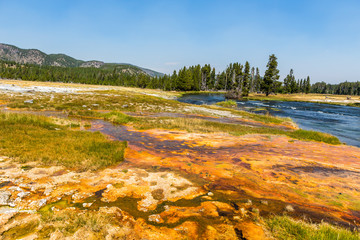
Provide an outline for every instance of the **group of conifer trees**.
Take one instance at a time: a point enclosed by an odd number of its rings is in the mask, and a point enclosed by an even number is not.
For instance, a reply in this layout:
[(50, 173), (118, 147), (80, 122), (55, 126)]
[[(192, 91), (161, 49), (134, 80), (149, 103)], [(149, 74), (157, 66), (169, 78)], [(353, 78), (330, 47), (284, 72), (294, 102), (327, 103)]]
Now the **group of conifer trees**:
[(306, 79), (301, 79), (296, 81), (293, 73), (293, 69), (291, 69), (289, 74), (288, 74), (284, 80), (283, 85), (283, 92), (286, 93), (309, 93), (311, 89), (310, 79), (309, 75)]
[(328, 84), (324, 82), (318, 82), (312, 85), (311, 90), (312, 93), (327, 94), (349, 95), (360, 95), (360, 81), (354, 82), (346, 82), (348, 81), (337, 84)]
[(168, 91), (225, 91), (228, 98), (239, 98), (248, 96), (249, 93), (264, 93), (268, 95), (272, 93), (320, 93), (339, 94), (360, 95), (360, 82), (352, 83), (347, 82), (339, 84), (316, 83), (311, 86), (309, 76), (305, 79), (296, 80), (292, 68), (282, 83), (278, 80), (280, 79), (277, 60), (275, 55), (270, 55), (267, 65), (267, 69), (262, 77), (258, 68), (251, 67), (247, 60), (243, 66), (241, 63), (230, 63), (224, 71), (216, 73), (216, 69), (209, 64), (184, 67), (178, 71), (174, 71), (172, 75), (166, 75), (159, 77), (152, 77), (144, 73), (137, 73), (124, 71), (123, 68), (116, 67), (103, 69), (93, 68), (44, 66), (1, 61), (0, 64), (0, 78), (7, 79), (18, 79), (36, 81), (44, 81), (67, 82), (106, 85), (124, 86), (145, 88), (160, 89)]

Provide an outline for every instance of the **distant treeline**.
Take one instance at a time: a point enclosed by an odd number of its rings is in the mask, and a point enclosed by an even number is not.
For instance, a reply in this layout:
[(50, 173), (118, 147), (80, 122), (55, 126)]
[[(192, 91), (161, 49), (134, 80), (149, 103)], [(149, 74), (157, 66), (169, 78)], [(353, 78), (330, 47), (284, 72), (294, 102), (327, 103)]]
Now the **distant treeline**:
[(44, 66), (29, 64), (22, 64), (11, 62), (0, 61), (0, 78), (7, 79), (18, 79), (34, 81), (44, 81), (106, 85), (159, 89), (170, 91), (174, 90), (179, 91), (226, 91), (229, 98), (239, 98), (245, 96), (252, 92), (269, 94), (274, 93), (321, 93), (338, 94), (359, 95), (360, 91), (359, 82), (355, 83), (351, 83), (347, 82), (335, 85), (323, 83), (317, 83), (310, 86), (310, 78), (295, 80), (292, 69), (283, 82), (279, 82), (279, 71), (277, 68), (277, 59), (275, 55), (271, 55), (264, 76), (261, 76), (258, 68), (253, 67), (247, 62), (243, 65), (239, 63), (230, 63), (225, 70), (217, 73), (214, 67), (209, 64), (186, 67), (174, 72), (170, 75), (166, 75), (159, 77), (152, 77), (144, 73), (131, 68), (117, 67), (103, 69), (78, 67), (64, 67)]
[(0, 77), (7, 79), (18, 79), (34, 81), (49, 81), (54, 82), (77, 83), (103, 85), (130, 86), (131, 87), (149, 87), (155, 79), (144, 73), (138, 73), (129, 66), (129, 69), (119, 68), (100, 69), (91, 67), (87, 68), (83, 67), (64, 67), (44, 66), (29, 64), (21, 64), (13, 62), (8, 62), (0, 61)]
[(328, 84), (324, 82), (318, 82), (312, 85), (311, 90), (312, 93), (329, 94), (348, 95), (360, 95), (360, 82), (358, 81), (356, 82), (345, 82), (338, 84)]
[[(0, 61), (0, 78), (7, 79), (18, 79), (34, 81), (44, 81), (106, 85), (124, 86), (133, 87), (159, 89), (170, 91), (174, 90), (179, 91), (216, 91), (220, 90), (230, 92), (236, 92), (242, 96), (246, 96), (250, 92), (263, 92), (265, 87), (264, 78), (260, 76), (259, 68), (251, 67), (247, 61), (244, 65), (238, 63), (230, 63), (224, 72), (217, 73), (214, 67), (209, 64), (186, 67), (174, 72), (170, 75), (165, 75), (161, 77), (152, 77), (135, 69), (124, 69), (124, 67), (116, 67), (103, 69), (78, 67), (65, 67), (43, 66), (31, 64), (21, 64), (13, 62)], [(268, 91), (276, 93), (285, 91), (280, 82), (276, 81), (272, 81), (270, 85), (268, 83)], [(300, 85), (300, 81), (298, 81), (296, 90), (290, 90), (294, 92), (304, 91)]]

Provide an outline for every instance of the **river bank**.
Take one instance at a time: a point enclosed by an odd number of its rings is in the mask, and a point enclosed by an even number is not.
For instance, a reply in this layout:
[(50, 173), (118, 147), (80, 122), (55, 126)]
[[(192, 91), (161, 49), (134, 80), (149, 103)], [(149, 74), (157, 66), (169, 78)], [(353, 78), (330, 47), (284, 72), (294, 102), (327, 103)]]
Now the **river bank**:
[(330, 104), (347, 106), (360, 107), (360, 96), (337, 95), (329, 94), (279, 94), (266, 96), (263, 94), (251, 94), (244, 99), (250, 100), (269, 101), (291, 101), (308, 102), (312, 102), (324, 104)]

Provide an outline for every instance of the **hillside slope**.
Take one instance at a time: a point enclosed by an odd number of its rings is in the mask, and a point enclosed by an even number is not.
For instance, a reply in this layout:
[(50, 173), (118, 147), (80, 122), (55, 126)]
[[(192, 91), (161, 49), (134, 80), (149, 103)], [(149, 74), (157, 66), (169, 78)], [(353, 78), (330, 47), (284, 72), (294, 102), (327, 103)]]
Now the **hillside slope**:
[(138, 74), (139, 73), (144, 73), (151, 76), (162, 76), (163, 74), (152, 70), (143, 68), (133, 65), (129, 64), (109, 63), (105, 63), (101, 61), (93, 60), (89, 61), (85, 61), (76, 59), (64, 54), (47, 54), (37, 49), (22, 49), (18, 47), (11, 45), (0, 43), (0, 60), (7, 61), (12, 61), (17, 63), (32, 64), (43, 65), (48, 66), (71, 67), (86, 67), (103, 68), (114, 67), (123, 69), (124, 71)]

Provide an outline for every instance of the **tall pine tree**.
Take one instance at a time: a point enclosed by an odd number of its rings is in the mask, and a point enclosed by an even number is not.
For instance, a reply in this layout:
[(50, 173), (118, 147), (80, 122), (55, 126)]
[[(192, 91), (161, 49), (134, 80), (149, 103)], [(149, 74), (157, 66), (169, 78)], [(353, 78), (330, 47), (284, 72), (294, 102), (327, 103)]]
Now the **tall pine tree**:
[(271, 92), (272, 91), (277, 90), (273, 88), (276, 86), (277, 81), (279, 78), (279, 70), (277, 69), (278, 65), (277, 59), (275, 55), (273, 54), (269, 56), (269, 60), (267, 64), (267, 69), (265, 72), (264, 77), (261, 88), (262, 90), (266, 95), (267, 97)]
[(251, 80), (250, 69), (250, 65), (248, 61), (246, 61), (245, 65), (243, 81), (242, 96), (248, 96), (249, 92), (249, 85)]

